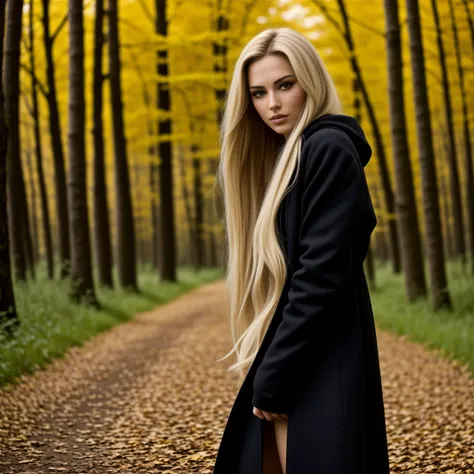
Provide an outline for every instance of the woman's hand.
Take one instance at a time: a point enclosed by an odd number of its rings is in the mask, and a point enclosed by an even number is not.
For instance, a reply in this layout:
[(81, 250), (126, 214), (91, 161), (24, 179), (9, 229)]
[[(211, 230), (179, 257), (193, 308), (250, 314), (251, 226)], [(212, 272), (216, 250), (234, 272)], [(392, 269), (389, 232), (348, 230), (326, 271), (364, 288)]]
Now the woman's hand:
[(288, 419), (288, 415), (286, 414), (281, 414), (273, 413), (261, 410), (255, 407), (253, 407), (253, 412), (255, 415), (261, 419), (265, 419), (268, 421), (272, 421), (275, 419), (279, 420), (283, 420)]

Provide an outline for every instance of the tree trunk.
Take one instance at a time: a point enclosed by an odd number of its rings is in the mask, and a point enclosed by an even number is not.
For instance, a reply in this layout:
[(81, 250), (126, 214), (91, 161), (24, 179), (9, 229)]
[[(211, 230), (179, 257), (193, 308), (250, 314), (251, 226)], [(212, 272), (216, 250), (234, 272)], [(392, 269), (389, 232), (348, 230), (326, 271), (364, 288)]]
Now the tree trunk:
[[(193, 181), (193, 193), (195, 205), (195, 221), (194, 225), (195, 231), (195, 243), (194, 245), (196, 249), (196, 269), (203, 268), (205, 261), (203, 231), (203, 214), (204, 212), (203, 205), (204, 207), (201, 178), (201, 159), (192, 157)], [(191, 149), (193, 156), (199, 148), (196, 144), (193, 144)]]
[[(160, 200), (160, 213), (159, 257), (161, 268), (161, 280), (176, 281), (175, 219), (173, 205), (173, 181), (171, 136), (172, 130), (171, 118), (159, 120), (158, 127), (158, 133), (160, 137), (170, 135), (169, 139), (159, 141), (159, 155), (161, 162), (159, 168)], [(169, 84), (165, 82), (168, 77), (168, 52), (165, 48), (157, 52), (157, 74), (162, 77), (163, 82), (157, 82), (157, 108), (168, 114), (171, 110)], [(168, 37), (168, 25), (166, 12), (167, 0), (155, 0), (156, 9), (155, 26), (156, 33), (164, 37)]]
[[(218, 37), (220, 42), (216, 41), (213, 44), (213, 53), (215, 58), (214, 65), (214, 72), (220, 74), (224, 84), (227, 78), (227, 58), (228, 52), (227, 39)], [(218, 0), (217, 5), (217, 9), (218, 15), (215, 21), (215, 30), (218, 34), (229, 30), (230, 24), (228, 17), (223, 13), (222, 0)], [(215, 94), (217, 102), (217, 124), (220, 129), (222, 121), (223, 109), (223, 102), (226, 92), (225, 88), (215, 88)], [(223, 222), (225, 213), (223, 196), (218, 193), (213, 193), (212, 206), (217, 209), (217, 222)], [(216, 249), (211, 252), (212, 258), (216, 264), (218, 259), (216, 254), (217, 246), (215, 232), (211, 230), (210, 237), (211, 250)], [(218, 165), (218, 160), (213, 160), (212, 167), (215, 177)], [(222, 261), (223, 269), (225, 272), (228, 261)], [(211, 213), (213, 223), (216, 220)]]
[(451, 202), (452, 206), (453, 222), (455, 240), (454, 243), (456, 256), (461, 257), (464, 263), (466, 250), (465, 245), (461, 195), (458, 166), (456, 152), (456, 148), (450, 90), (447, 67), (441, 28), (439, 18), (437, 4), (437, 0), (431, 0), (435, 24), (439, 57), (441, 69), (445, 117), (448, 134), (448, 152), (447, 156), (450, 170), (450, 190), (452, 198)]
[(109, 70), (113, 124), (115, 183), (116, 209), (117, 237), (117, 248), (116, 257), (120, 283), (122, 287), (138, 292), (136, 264), (136, 241), (132, 208), (126, 140), (124, 130), (120, 69), (121, 68), (119, 48), (118, 17), (118, 9), (117, 0), (109, 0)]
[(413, 301), (421, 296), (425, 296), (427, 292), (424, 272), (421, 239), (417, 215), (416, 202), (410, 158), (410, 152), (408, 144), (404, 102), (404, 89), (400, 37), (400, 29), (398, 11), (398, 0), (385, 0), (384, 5), (386, 29), (386, 46), (387, 52), (391, 134), (393, 147), (393, 159), (395, 166), (396, 188), (396, 212), (398, 229), (401, 245), (401, 254), (406, 293), (408, 301)]
[[(441, 160), (441, 179), (443, 183), (444, 198), (441, 202), (444, 207), (443, 211), (444, 211), (446, 217), (447, 227), (446, 237), (447, 241), (447, 245), (445, 246), (448, 250), (447, 257), (450, 259), (454, 258), (455, 254), (454, 244), (453, 225), (452, 226), (453, 219), (451, 213), (450, 198), (448, 178), (449, 170), (446, 160)], [(442, 144), (442, 150), (445, 157), (448, 152), (448, 144), (447, 133), (443, 127), (440, 130), (440, 136)]]
[(76, 301), (83, 301), (98, 306), (93, 284), (90, 245), (90, 237), (88, 217), (85, 152), (85, 115), (84, 80), (83, 9), (82, 0), (69, 0), (69, 8), (68, 12), (69, 22), (69, 113), (68, 142), (69, 166), (68, 195), (72, 259), (71, 258), (72, 296)]
[(20, 44), (22, 28), (22, 18), (23, 0), (10, 0), (7, 15), (4, 68), (5, 113), (9, 136), (8, 141), (7, 164), (7, 199), (10, 240), (16, 278), (20, 280), (26, 280), (27, 260), (28, 256), (24, 244), (26, 236), (23, 235), (25, 228), (23, 221), (27, 216), (25, 189), (21, 160), (19, 120), (19, 76)]
[(47, 193), (43, 168), (43, 162), (40, 126), (39, 107), (37, 93), (35, 60), (34, 57), (34, 35), (33, 18), (34, 0), (30, 0), (29, 20), (30, 24), (30, 67), (32, 74), (33, 121), (34, 125), (36, 165), (38, 176), (38, 182), (39, 186), (43, 229), (47, 264), (48, 279), (54, 279), (54, 269), (53, 246), (51, 232), (51, 227)]
[(53, 58), (53, 45), (54, 41), (57, 36), (51, 37), (49, 25), (49, 10), (50, 0), (43, 0), (43, 22), (44, 42), (46, 61), (46, 70), (48, 86), (48, 99), (51, 146), (53, 154), (55, 177), (55, 190), (56, 214), (58, 234), (60, 269), (60, 277), (63, 278), (70, 274), (70, 262), (71, 258), (69, 229), (68, 225), (69, 221), (67, 195), (66, 179), (61, 127), (59, 115), (55, 82), (55, 70)]
[[(7, 199), (6, 184), (7, 162), (8, 132), (5, 120), (4, 108), (3, 79), (0, 88), (0, 330), (6, 334), (12, 336), (20, 324), (16, 309), (13, 287), (10, 254), (9, 229), (9, 220), (7, 216)], [(5, 2), (0, 2), (0, 79), (3, 78), (3, 54), (5, 15)]]
[(94, 194), (93, 202), (94, 218), (95, 255), (99, 284), (106, 287), (113, 288), (111, 238), (109, 216), (107, 201), (107, 192), (105, 175), (104, 154), (103, 123), (102, 117), (103, 99), (103, 93), (102, 54), (104, 41), (103, 26), (104, 9), (103, 0), (96, 0), (94, 63), (93, 82), (93, 128), (94, 160), (93, 164)]
[(180, 145), (177, 159), (181, 178), (181, 182), (182, 198), (185, 210), (185, 217), (188, 224), (188, 242), (189, 258), (191, 263), (194, 263), (196, 260), (195, 256), (196, 254), (194, 245), (195, 239), (195, 229), (193, 223), (192, 212), (190, 202), (191, 202), (187, 186), (186, 185), (186, 166), (183, 148), (184, 147)]
[(447, 282), (444, 260), (436, 172), (434, 158), (429, 106), (426, 83), (424, 60), (419, 14), (418, 0), (406, 0), (406, 5), (411, 55), (412, 75), (416, 115), (417, 135), (422, 184), (425, 225), (425, 234), (428, 257), (432, 308), (436, 310), (443, 307), (451, 309), (452, 307)]
[(471, 144), (471, 138), (469, 126), (469, 120), (467, 102), (467, 96), (464, 78), (464, 73), (462, 65), (460, 46), (456, 23), (454, 8), (452, 0), (448, 0), (456, 57), (456, 62), (461, 94), (463, 126), (464, 149), (465, 167), (465, 193), (467, 205), (467, 219), (469, 234), (469, 247), (471, 262), (471, 273), (474, 277), (474, 187), (473, 162)]
[(385, 149), (381, 133), (372, 103), (369, 96), (359, 65), (358, 59), (355, 53), (355, 48), (344, 2), (343, 0), (337, 0), (345, 28), (344, 39), (349, 50), (351, 67), (359, 83), (371, 126), (376, 148), (377, 160), (381, 181), (386, 211), (388, 215), (388, 229), (393, 268), (394, 273), (399, 273), (401, 269), (400, 255), (395, 213), (395, 202), (386, 159)]

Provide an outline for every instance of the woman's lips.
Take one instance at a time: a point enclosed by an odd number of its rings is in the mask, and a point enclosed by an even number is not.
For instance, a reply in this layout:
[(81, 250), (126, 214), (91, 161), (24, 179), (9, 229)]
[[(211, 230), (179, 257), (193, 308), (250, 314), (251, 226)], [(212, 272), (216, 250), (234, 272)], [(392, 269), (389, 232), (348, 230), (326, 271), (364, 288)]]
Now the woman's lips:
[(279, 124), (284, 122), (288, 117), (287, 114), (286, 116), (280, 117), (281, 118), (269, 119), (273, 122), (271, 123)]

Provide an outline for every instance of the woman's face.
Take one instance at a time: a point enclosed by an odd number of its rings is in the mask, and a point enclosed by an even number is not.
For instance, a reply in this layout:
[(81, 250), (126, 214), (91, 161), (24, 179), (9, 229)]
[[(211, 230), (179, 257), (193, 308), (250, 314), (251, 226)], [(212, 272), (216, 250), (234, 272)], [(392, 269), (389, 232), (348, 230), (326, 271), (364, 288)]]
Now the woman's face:
[[(294, 127), (306, 100), (306, 93), (297, 81), (292, 68), (287, 58), (279, 54), (266, 56), (253, 62), (248, 69), (248, 83), (252, 102), (256, 110), (264, 122), (276, 132), (283, 135), (287, 139)], [(286, 116), (280, 120), (272, 120), (272, 117), (281, 115)]]

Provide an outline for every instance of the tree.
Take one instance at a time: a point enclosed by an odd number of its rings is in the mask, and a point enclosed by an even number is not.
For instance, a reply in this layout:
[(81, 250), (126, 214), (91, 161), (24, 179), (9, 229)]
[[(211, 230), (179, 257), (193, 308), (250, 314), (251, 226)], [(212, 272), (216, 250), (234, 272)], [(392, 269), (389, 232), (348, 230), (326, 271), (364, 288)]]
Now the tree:
[(424, 59), (419, 13), (418, 0), (406, 0), (407, 15), (411, 56), (412, 76), (416, 116), (417, 136), (422, 183), (423, 202), (425, 225), (425, 235), (429, 267), (429, 273), (431, 285), (431, 302), (434, 310), (445, 307), (450, 309), (452, 306), (446, 278), (443, 250), (436, 171), (434, 158), (429, 106), (426, 83)]
[(436, 34), (441, 68), (445, 116), (448, 134), (448, 152), (447, 157), (449, 162), (451, 201), (453, 218), (455, 254), (465, 260), (465, 245), (461, 193), (459, 181), (459, 173), (456, 152), (456, 148), (450, 90), (444, 47), (437, 5), (437, 0), (431, 0), (436, 30)]
[[(3, 80), (0, 89), (0, 325), (2, 330), (11, 335), (13, 334), (14, 328), (19, 326), (19, 320), (16, 311), (15, 301), (11, 271), (9, 236), (9, 221), (7, 215), (7, 194), (6, 190), (7, 158), (7, 150), (8, 132), (5, 120), (4, 107)], [(5, 16), (5, 2), (0, 2), (0, 79), (3, 78), (3, 47)]]
[(37, 93), (36, 75), (35, 71), (34, 44), (34, 27), (33, 22), (34, 0), (30, 0), (29, 21), (29, 47), (33, 105), (32, 110), (35, 144), (36, 167), (37, 167), (40, 196), (43, 230), (45, 242), (48, 276), (52, 280), (54, 277), (53, 254), (53, 250), (50, 219), (45, 181), (43, 167), (42, 147), (40, 129), (39, 107)]
[(96, 0), (94, 64), (93, 87), (93, 120), (94, 126), (93, 131), (94, 159), (94, 198), (93, 202), (94, 218), (95, 254), (99, 280), (100, 284), (107, 287), (113, 288), (111, 242), (109, 216), (107, 202), (107, 193), (104, 164), (104, 146), (102, 113), (103, 103), (103, 94), (102, 53), (104, 41), (103, 26), (104, 9), (103, 0)]
[(68, 106), (69, 110), (68, 133), (69, 168), (68, 193), (69, 215), (69, 223), (71, 239), (71, 265), (72, 287), (71, 296), (77, 301), (82, 301), (98, 306), (93, 286), (87, 202), (86, 189), (85, 138), (84, 61), (84, 50), (83, 39), (84, 33), (82, 0), (69, 0), (69, 93)]
[(69, 220), (67, 198), (66, 176), (65, 172), (64, 157), (61, 126), (60, 122), (55, 80), (55, 70), (53, 58), (53, 48), (54, 42), (62, 28), (66, 24), (67, 17), (60, 23), (53, 35), (50, 34), (49, 13), (50, 0), (43, 0), (43, 21), (44, 43), (46, 59), (46, 71), (48, 87), (47, 98), (49, 110), (49, 117), (51, 144), (53, 155), (55, 175), (55, 190), (56, 214), (58, 230), (58, 237), (60, 264), (61, 266), (60, 274), (62, 278), (66, 277), (70, 272), (70, 260), (71, 258), (69, 229), (68, 224)]
[(385, 148), (382, 135), (371, 99), (368, 92), (355, 50), (355, 45), (352, 36), (351, 28), (344, 1), (342, 0), (337, 0), (338, 5), (344, 25), (343, 29), (336, 20), (329, 12), (327, 7), (319, 0), (312, 0), (319, 7), (326, 17), (335, 27), (342, 37), (350, 53), (350, 66), (358, 82), (372, 129), (375, 145), (377, 157), (377, 161), (386, 211), (389, 215), (388, 221), (389, 239), (392, 257), (393, 271), (396, 273), (400, 272), (400, 256), (396, 220), (392, 217), (395, 212), (395, 202), (386, 159)]
[(416, 203), (408, 142), (404, 102), (404, 90), (398, 7), (398, 0), (385, 0), (384, 4), (386, 28), (386, 43), (388, 63), (389, 102), (390, 108), (390, 120), (393, 149), (393, 158), (395, 165), (396, 191), (396, 212), (399, 236), (401, 243), (401, 254), (406, 294), (409, 301), (413, 301), (420, 296), (426, 295), (426, 287), (423, 263), (423, 255), (416, 207)]
[(20, 280), (26, 280), (27, 263), (31, 261), (32, 252), (29, 228), (28, 208), (26, 204), (26, 194), (21, 159), (21, 147), (19, 123), (19, 75), (20, 45), (22, 26), (22, 20), (23, 0), (11, 0), (8, 7), (5, 51), (4, 78), (5, 108), (6, 120), (9, 132), (7, 159), (7, 198), (10, 240), (16, 277)]
[(117, 241), (117, 253), (116, 257), (118, 264), (120, 282), (122, 286), (137, 291), (136, 260), (136, 241), (132, 211), (127, 151), (124, 128), (120, 71), (121, 67), (118, 36), (118, 9), (117, 0), (109, 0), (109, 73), (111, 92), (111, 100), (113, 120), (114, 158), (116, 197)]
[[(160, 213), (160, 220), (159, 259), (161, 266), (161, 276), (162, 280), (176, 281), (176, 267), (175, 222), (173, 204), (173, 181), (171, 135), (172, 128), (171, 119), (167, 117), (159, 120), (158, 133), (160, 137), (159, 148), (159, 155), (161, 162), (159, 169)], [(157, 73), (160, 77), (157, 86), (157, 108), (166, 113), (171, 113), (170, 94), (168, 84), (168, 50), (164, 47), (157, 52)], [(156, 33), (164, 37), (168, 36), (168, 24), (166, 12), (167, 0), (155, 0), (156, 11), (155, 22)]]

